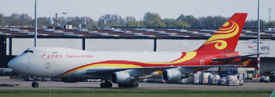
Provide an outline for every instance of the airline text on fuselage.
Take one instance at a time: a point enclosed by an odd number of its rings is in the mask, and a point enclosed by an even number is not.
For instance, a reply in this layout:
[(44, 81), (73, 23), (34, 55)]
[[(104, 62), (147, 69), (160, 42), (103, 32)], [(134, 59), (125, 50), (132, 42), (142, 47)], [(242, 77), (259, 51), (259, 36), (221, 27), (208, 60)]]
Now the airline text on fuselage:
[(95, 56), (93, 55), (68, 55), (67, 53), (66, 58), (93, 58)]

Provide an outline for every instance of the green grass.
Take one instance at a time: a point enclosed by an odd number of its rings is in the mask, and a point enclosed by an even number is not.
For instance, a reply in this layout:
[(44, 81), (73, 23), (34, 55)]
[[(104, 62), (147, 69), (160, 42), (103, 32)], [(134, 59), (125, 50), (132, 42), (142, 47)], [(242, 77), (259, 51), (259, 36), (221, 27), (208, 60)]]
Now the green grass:
[(49, 90), (0, 90), (0, 97), (50, 97), (100, 97), (130, 97), (128, 96), (135, 97), (178, 97), (176, 96), (185, 97), (268, 97), (271, 93), (274, 90), (142, 90), (124, 89), (122, 90), (50, 90), (51, 93), (49, 93)]

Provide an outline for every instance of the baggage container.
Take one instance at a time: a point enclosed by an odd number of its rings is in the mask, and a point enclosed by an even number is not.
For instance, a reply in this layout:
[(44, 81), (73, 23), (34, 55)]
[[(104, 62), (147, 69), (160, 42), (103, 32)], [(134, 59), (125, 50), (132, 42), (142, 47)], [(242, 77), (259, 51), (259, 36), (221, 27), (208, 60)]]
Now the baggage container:
[(247, 79), (247, 73), (243, 73), (243, 79)]
[(269, 76), (261, 76), (260, 78), (260, 82), (269, 82)]
[(218, 75), (213, 75), (212, 79), (212, 83), (210, 84), (215, 85), (217, 85), (219, 80), (220, 80), (220, 76)]
[(211, 73), (201, 73), (199, 81), (200, 84), (208, 84), (208, 78), (210, 74), (211, 76)]
[(193, 74), (189, 76), (189, 82), (190, 84), (194, 84), (194, 75)]
[(214, 75), (209, 75), (208, 78), (208, 84), (212, 85), (213, 81), (213, 79)]
[(241, 85), (241, 87), (244, 83), (243, 77), (244, 79), (243, 74), (237, 74), (237, 78), (239, 81), (239, 85)]
[(197, 72), (193, 74), (194, 82), (194, 84), (199, 84), (200, 80), (200, 78), (201, 72)]
[(218, 85), (226, 85), (226, 77), (223, 77), (218, 80)]
[(239, 84), (239, 80), (237, 79), (237, 75), (227, 75), (226, 78), (226, 85), (231, 86), (238, 86)]

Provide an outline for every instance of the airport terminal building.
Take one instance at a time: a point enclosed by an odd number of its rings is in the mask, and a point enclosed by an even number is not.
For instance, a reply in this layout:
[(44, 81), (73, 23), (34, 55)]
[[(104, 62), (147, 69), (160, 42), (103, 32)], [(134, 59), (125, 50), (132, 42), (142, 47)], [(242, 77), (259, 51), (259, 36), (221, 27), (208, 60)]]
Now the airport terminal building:
[[(37, 46), (42, 47), (59, 47), (79, 49), (83, 50), (92, 51), (112, 51), (116, 52), (125, 51), (148, 52), (172, 52), (191, 51), (195, 50), (201, 46), (209, 37), (215, 33), (217, 29), (213, 30), (201, 29), (180, 29), (158, 28), (124, 28), (82, 29), (78, 29), (44, 28), (38, 28), (38, 35)], [(34, 41), (34, 28), (14, 27), (1, 27), (0, 30), (0, 56), (1, 60), (0, 68), (8, 68), (7, 64), (9, 60), (20, 54), (29, 47), (33, 47)], [(275, 44), (275, 32), (272, 28), (268, 30), (262, 30), (260, 34), (261, 35), (260, 48), (260, 52), (264, 54), (261, 55), (261, 74), (264, 74), (272, 70), (275, 70), (275, 49)], [(257, 52), (257, 31), (244, 29), (240, 37), (236, 50), (243, 55), (254, 54)], [(257, 63), (256, 56), (250, 58), (254, 60), (246, 67), (256, 69)], [(220, 68), (217, 70), (223, 71), (228, 68)]]

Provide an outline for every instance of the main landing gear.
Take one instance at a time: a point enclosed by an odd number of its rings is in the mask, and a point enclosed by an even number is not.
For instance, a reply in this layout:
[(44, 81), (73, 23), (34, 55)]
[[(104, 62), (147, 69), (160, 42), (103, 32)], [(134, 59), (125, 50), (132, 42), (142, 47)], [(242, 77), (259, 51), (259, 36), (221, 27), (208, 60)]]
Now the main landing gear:
[(38, 82), (34, 81), (32, 83), (32, 87), (35, 88), (37, 88), (39, 86)]
[[(137, 88), (139, 86), (137, 82), (133, 81), (135, 82), (131, 82), (126, 84), (118, 84), (118, 87), (121, 88)], [(112, 83), (107, 80), (105, 80), (100, 84), (101, 88), (111, 88), (112, 87)]]
[(123, 84), (118, 84), (118, 87), (121, 88), (137, 88), (138, 87), (138, 83), (136, 82), (131, 82), (133, 83)]
[(112, 83), (107, 80), (103, 80), (105, 81), (100, 84), (101, 88), (111, 88), (112, 87)]
[(32, 79), (33, 77), (32, 87), (35, 88), (39, 87), (39, 85), (37, 81), (36, 83), (37, 77), (31, 76)]

